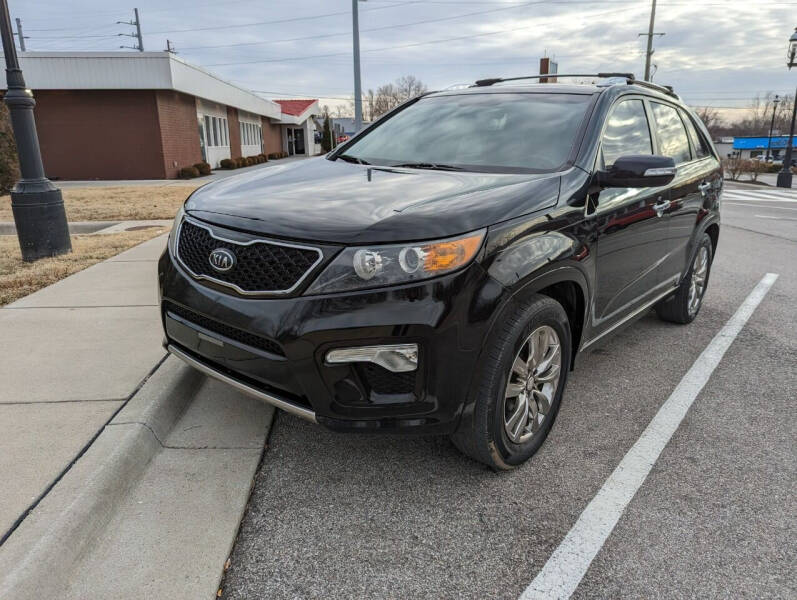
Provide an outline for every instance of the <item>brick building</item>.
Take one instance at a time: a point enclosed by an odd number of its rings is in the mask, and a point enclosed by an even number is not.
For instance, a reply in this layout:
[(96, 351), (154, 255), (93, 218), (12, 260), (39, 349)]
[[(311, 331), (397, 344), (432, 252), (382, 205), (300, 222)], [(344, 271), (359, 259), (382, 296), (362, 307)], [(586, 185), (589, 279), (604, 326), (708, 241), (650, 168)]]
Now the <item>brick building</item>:
[[(52, 179), (155, 179), (175, 177), (180, 168), (205, 160), (216, 169), (222, 159), (263, 153), (316, 154), (314, 115), (319, 113), (317, 101), (300, 101), (304, 106), (297, 115), (295, 101), (271, 101), (234, 85), (167, 52), (62, 53), (28, 52), (20, 55), (21, 68), (37, 102), (34, 112), (46, 173)], [(280, 102), (285, 102), (290, 112), (284, 112)]]

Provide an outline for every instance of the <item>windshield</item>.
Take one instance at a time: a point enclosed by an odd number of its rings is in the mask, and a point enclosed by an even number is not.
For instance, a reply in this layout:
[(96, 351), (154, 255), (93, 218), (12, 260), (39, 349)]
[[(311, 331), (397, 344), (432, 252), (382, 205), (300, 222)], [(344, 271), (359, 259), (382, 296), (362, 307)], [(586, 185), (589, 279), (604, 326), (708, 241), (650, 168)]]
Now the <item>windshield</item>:
[(338, 158), (364, 164), (391, 166), (414, 166), (420, 168), (501, 172), (548, 172), (557, 170), (565, 164), (575, 143), (576, 137), (591, 99), (591, 95), (536, 93), (488, 93), (425, 97), (386, 120), (352, 142)]

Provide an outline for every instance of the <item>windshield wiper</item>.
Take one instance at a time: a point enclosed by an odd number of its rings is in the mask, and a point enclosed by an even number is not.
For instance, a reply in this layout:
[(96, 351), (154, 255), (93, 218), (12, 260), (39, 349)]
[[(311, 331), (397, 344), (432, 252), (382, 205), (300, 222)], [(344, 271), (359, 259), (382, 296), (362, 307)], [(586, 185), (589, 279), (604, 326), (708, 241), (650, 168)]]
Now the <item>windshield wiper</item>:
[(345, 154), (340, 154), (335, 157), (337, 161), (337, 159), (341, 159), (347, 162), (349, 162), (364, 165), (369, 165), (370, 163), (360, 158), (351, 155)]
[(394, 167), (407, 168), (432, 169), (435, 170), (462, 171), (466, 169), (452, 165), (426, 162), (417, 162), (411, 163), (403, 163), (390, 166)]

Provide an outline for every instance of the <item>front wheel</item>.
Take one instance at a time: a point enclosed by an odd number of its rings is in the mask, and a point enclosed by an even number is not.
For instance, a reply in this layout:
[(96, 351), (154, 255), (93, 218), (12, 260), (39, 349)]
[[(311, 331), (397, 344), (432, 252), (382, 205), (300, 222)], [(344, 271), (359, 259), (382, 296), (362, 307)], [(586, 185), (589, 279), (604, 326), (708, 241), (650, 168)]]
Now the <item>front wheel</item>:
[(520, 465), (534, 454), (546, 439), (558, 412), (567, 377), (572, 351), (569, 321), (561, 305), (549, 297), (536, 295), (502, 320), (487, 343), (480, 366), (472, 415), (468, 415), (452, 438), (455, 445), (464, 453), (496, 470), (508, 470)]
[(663, 320), (681, 324), (687, 324), (693, 321), (701, 308), (703, 297), (707, 288), (713, 256), (713, 246), (709, 234), (703, 233), (700, 239), (690, 268), (674, 295), (655, 306), (658, 316)]

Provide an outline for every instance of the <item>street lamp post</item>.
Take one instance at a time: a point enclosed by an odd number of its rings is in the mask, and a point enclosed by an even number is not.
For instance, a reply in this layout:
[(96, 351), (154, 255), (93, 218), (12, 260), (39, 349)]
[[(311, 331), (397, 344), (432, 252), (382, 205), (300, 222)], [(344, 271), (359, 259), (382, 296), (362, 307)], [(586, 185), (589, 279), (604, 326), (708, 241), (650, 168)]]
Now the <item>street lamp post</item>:
[[(778, 173), (777, 182), (777, 187), (792, 188), (792, 166), (793, 140), (795, 133), (795, 120), (797, 117), (797, 90), (795, 93), (793, 111), (789, 136), (787, 142), (786, 151), (781, 171)], [(797, 65), (797, 28), (795, 28), (795, 32), (790, 36), (787, 54), (787, 65), (790, 69)]]
[(44, 257), (64, 254), (71, 251), (71, 244), (61, 191), (54, 186), (45, 176), (33, 113), (35, 102), (32, 93), (26, 86), (19, 64), (13, 37), (7, 0), (0, 0), (0, 32), (6, 65), (7, 90), (4, 99), (9, 110), (11, 123), (16, 141), (21, 177), (11, 192), (11, 204), (23, 261), (33, 261)]
[(777, 110), (777, 106), (780, 101), (779, 96), (775, 95), (773, 102), (773, 107), (771, 123), (769, 130), (769, 134), (768, 141), (767, 151), (765, 159), (768, 161), (772, 155), (771, 152), (771, 144), (774, 125), (774, 121), (776, 116)]

